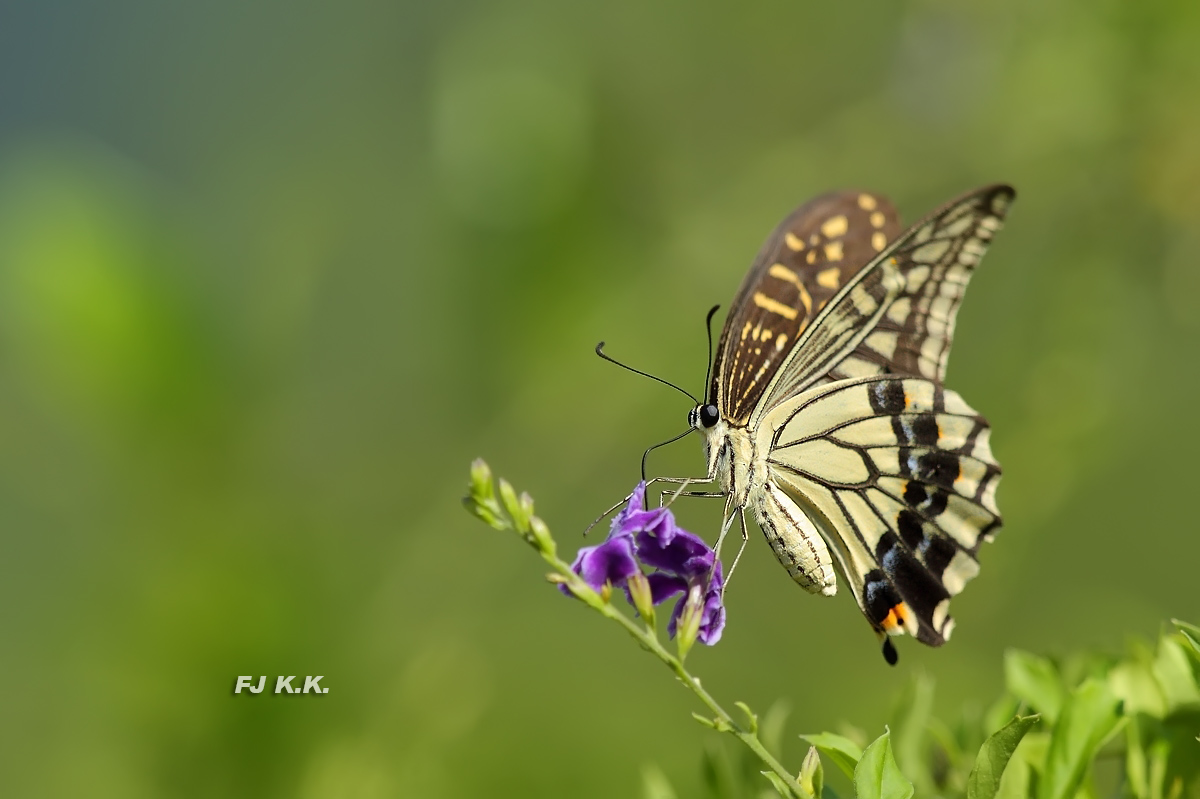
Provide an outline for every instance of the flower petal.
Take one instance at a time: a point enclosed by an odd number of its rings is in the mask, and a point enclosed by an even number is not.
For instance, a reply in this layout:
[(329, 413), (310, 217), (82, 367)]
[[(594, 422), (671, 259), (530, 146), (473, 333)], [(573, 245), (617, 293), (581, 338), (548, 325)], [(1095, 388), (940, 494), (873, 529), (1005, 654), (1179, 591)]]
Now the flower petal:
[(684, 577), (693, 582), (700, 579), (707, 579), (713, 568), (716, 556), (703, 539), (675, 525), (672, 518), (673, 535), (666, 539), (649, 531), (641, 531), (635, 535), (637, 557), (646, 565)]
[(646, 489), (646, 482), (640, 482), (631, 494), (626, 507), (614, 517), (609, 533), (610, 537), (631, 535), (641, 532), (651, 532), (668, 542), (678, 529), (673, 516), (667, 508), (644, 509)]
[(704, 606), (697, 638), (700, 642), (710, 646), (715, 644), (720, 640), (726, 621), (726, 611), (723, 605), (723, 581), (721, 573), (721, 565), (719, 560), (716, 564), (714, 575), (706, 593)]
[[(712, 579), (709, 583), (703, 597), (703, 605), (697, 638), (700, 642), (710, 646), (714, 645), (720, 640), (726, 621), (726, 611), (723, 605), (723, 581), (720, 562), (717, 560)], [(671, 639), (675, 637), (679, 619), (691, 594), (689, 589), (676, 603), (668, 623), (668, 634)]]
[[(634, 557), (632, 542), (629, 537), (614, 537), (597, 546), (581, 548), (571, 568), (575, 573), (580, 575), (593, 589), (599, 591), (607, 582), (616, 585), (623, 585), (627, 579), (640, 569)], [(559, 587), (568, 596), (571, 592), (564, 586)]]
[(687, 580), (681, 577), (663, 572), (654, 572), (647, 576), (650, 584), (653, 604), (658, 605), (677, 594), (686, 593), (688, 586)]
[(627, 525), (629, 518), (634, 514), (644, 512), (643, 507), (645, 499), (646, 481), (638, 483), (628, 499), (626, 506), (614, 516), (610, 525), (610, 537), (627, 534), (624, 529)]

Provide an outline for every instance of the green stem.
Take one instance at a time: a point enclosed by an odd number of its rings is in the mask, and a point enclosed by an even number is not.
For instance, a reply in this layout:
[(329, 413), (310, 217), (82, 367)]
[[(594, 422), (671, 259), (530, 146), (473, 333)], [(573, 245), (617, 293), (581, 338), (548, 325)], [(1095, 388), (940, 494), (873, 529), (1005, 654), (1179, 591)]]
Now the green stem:
[(743, 728), (731, 717), (686, 669), (683, 661), (665, 649), (651, 629), (637, 624), (594, 591), (590, 586), (571, 570), (569, 565), (552, 554), (541, 552), (542, 557), (565, 579), (573, 594), (608, 618), (617, 622), (646, 649), (666, 664), (685, 685), (690, 688), (723, 726), (750, 749), (780, 778), (797, 797), (811, 799), (810, 795), (800, 786), (796, 778), (767, 750), (754, 732)]

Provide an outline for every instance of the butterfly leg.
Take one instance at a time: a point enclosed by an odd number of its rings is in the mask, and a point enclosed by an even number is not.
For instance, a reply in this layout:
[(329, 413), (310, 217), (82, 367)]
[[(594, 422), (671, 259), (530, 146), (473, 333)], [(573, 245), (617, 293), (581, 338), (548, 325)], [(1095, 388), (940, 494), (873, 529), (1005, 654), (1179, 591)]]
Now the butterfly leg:
[[(679, 497), (708, 498), (717, 498), (727, 496), (722, 492), (712, 492), (690, 491), (685, 492), (675, 491), (661, 491), (659, 508), (668, 507)], [(667, 499), (668, 493), (670, 496), (669, 502)]]
[(729, 583), (747, 544), (749, 539), (745, 515), (745, 507), (739, 507), (738, 512), (742, 540), (737, 553), (728, 571), (724, 576), (723, 592)]
[[(684, 490), (690, 483), (710, 483), (715, 481), (716, 475), (711, 476), (678, 478), (659, 477), (653, 478), (647, 482), (647, 487), (656, 482), (680, 484), (679, 488), (675, 490), (671, 502), (679, 496), (725, 496), (721, 492), (685, 492)], [(631, 493), (607, 509), (590, 523), (583, 532), (584, 537), (597, 525), (615, 511), (627, 504), (632, 495)], [(664, 507), (663, 500), (663, 495), (669, 492), (660, 492), (660, 507)]]
[(699, 477), (685, 477), (681, 478), (661, 477), (653, 478), (647, 482), (647, 487), (656, 482), (675, 484), (680, 485), (674, 492), (670, 501), (664, 504), (663, 496), (667, 491), (660, 492), (660, 507), (668, 507), (680, 495), (695, 496), (723, 496), (723, 493), (705, 492), (686, 492), (685, 490), (691, 483), (713, 483), (716, 479), (716, 474)]
[(732, 494), (726, 495), (726, 504), (723, 518), (724, 520), (716, 542), (713, 547), (714, 554), (719, 558), (719, 554), (725, 538), (736, 517), (733, 513), (733, 498)]
[(588, 525), (583, 532), (583, 536), (586, 536), (593, 528), (619, 508), (627, 504), (632, 495), (630, 494), (606, 510)]

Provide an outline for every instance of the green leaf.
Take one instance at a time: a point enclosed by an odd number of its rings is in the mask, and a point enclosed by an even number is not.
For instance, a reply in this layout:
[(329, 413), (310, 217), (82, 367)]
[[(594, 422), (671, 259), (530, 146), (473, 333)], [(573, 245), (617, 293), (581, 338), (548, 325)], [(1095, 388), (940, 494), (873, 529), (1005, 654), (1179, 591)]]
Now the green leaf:
[(1109, 673), (1107, 679), (1110, 689), (1116, 697), (1123, 701), (1126, 712), (1130, 714), (1144, 713), (1160, 719), (1166, 713), (1166, 701), (1162, 687), (1148, 664), (1134, 661), (1126, 661), (1116, 664)]
[(915, 791), (913, 784), (906, 779), (899, 769), (893, 756), (889, 731), (884, 733), (866, 748), (854, 771), (854, 782), (857, 799), (910, 799)]
[(1041, 714), (1052, 724), (1056, 722), (1063, 700), (1065, 691), (1057, 669), (1048, 659), (1018, 650), (1010, 650), (1005, 653), (1005, 679), (1009, 692)]
[(1200, 705), (1200, 690), (1197, 686), (1188, 656), (1182, 644), (1171, 637), (1164, 636), (1160, 639), (1158, 653), (1152, 668), (1154, 674), (1162, 688), (1166, 701), (1166, 712), (1170, 713), (1181, 707), (1191, 705)]
[(1040, 720), (1037, 714), (1029, 716), (1016, 716), (1005, 726), (990, 736), (979, 750), (974, 766), (968, 779), (967, 790), (967, 799), (993, 799), (999, 790), (1001, 778), (1017, 746), (1032, 726)]
[(663, 771), (656, 764), (645, 764), (642, 769), (642, 793), (643, 799), (676, 799), (677, 795)]
[(1187, 640), (1190, 644), (1196, 656), (1200, 658), (1200, 627), (1182, 621), (1177, 619), (1171, 619), (1172, 623), (1178, 628), (1180, 632)]
[(917, 793), (923, 797), (934, 792), (933, 776), (930, 770), (929, 743), (928, 733), (932, 715), (934, 680), (927, 675), (918, 673), (914, 675), (901, 696), (894, 711), (890, 728), (892, 732), (892, 747), (896, 761), (903, 773), (912, 779)]
[(803, 740), (815, 747), (829, 758), (848, 777), (853, 779), (856, 767), (864, 752), (859, 746), (849, 739), (837, 734), (825, 732), (819, 734), (798, 736)]
[(1119, 727), (1121, 720), (1121, 703), (1104, 682), (1093, 678), (1086, 681), (1070, 694), (1063, 704), (1060, 717), (1052, 735), (1043, 772), (1039, 782), (1038, 799), (1071, 799), (1083, 781), (1092, 760), (1101, 746)]

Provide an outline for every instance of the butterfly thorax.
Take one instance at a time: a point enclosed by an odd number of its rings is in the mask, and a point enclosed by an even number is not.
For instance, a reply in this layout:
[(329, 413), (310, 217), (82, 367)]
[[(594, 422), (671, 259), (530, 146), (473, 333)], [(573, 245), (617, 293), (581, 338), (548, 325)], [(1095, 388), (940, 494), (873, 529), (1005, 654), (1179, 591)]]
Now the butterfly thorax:
[(731, 497), (731, 507), (746, 507), (751, 504), (751, 495), (755, 485), (761, 490), (766, 473), (766, 451), (759, 452), (747, 428), (731, 425), (722, 419), (709, 428), (699, 427), (704, 436), (705, 455), (709, 475), (715, 476), (723, 493)]

